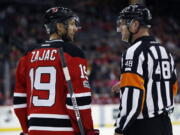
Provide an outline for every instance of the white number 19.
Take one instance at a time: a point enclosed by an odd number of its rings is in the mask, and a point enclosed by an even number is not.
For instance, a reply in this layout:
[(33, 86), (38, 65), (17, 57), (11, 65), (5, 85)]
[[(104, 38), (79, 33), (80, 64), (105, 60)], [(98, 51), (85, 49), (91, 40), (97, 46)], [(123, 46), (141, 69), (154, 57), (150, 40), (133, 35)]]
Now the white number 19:
[(81, 64), (79, 65), (81, 73), (81, 78), (84, 78), (88, 80), (88, 73), (86, 68), (87, 67)]
[[(49, 96), (48, 99), (41, 99), (37, 96), (33, 96), (32, 98), (32, 102), (34, 106), (48, 106), (48, 107), (52, 106), (55, 102), (55, 98), (56, 90), (55, 92), (56, 86), (55, 87), (56, 81), (56, 69), (53, 67), (38, 67), (35, 71), (34, 68), (31, 69), (29, 73), (29, 74), (31, 81), (31, 90), (32, 88), (32, 91), (34, 86), (35, 90), (43, 91), (47, 91), (49, 92)], [(41, 78), (43, 74), (49, 74), (50, 78), (49, 82), (47, 83), (41, 82)]]

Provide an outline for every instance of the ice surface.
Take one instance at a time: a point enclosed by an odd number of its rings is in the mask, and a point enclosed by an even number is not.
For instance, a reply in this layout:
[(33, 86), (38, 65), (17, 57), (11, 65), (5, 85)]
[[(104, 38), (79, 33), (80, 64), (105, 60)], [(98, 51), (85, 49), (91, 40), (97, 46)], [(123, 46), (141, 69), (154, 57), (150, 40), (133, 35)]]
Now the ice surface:
[[(114, 129), (112, 128), (99, 128), (100, 132), (100, 135), (114, 135)], [(174, 125), (173, 127), (173, 131), (174, 135), (180, 135), (180, 125)], [(0, 135), (19, 135), (19, 132), (0, 132)]]

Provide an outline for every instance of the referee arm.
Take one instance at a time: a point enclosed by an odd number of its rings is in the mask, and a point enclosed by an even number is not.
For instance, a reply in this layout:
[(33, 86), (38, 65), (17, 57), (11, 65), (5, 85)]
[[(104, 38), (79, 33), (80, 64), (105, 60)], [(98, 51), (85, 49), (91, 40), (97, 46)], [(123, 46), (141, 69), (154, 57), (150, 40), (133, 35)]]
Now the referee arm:
[[(143, 108), (144, 104), (145, 92), (144, 81), (143, 72), (139, 72), (140, 70), (138, 69), (143, 69), (142, 64), (143, 66), (144, 59), (141, 59), (140, 55), (138, 58), (134, 58), (130, 60), (126, 60), (124, 56), (123, 62), (121, 67), (122, 72), (120, 80), (120, 87), (122, 95), (119, 108), (120, 112), (116, 121), (116, 124), (115, 133), (122, 134), (123, 134), (126, 129), (135, 121)], [(134, 61), (138, 59), (138, 63)]]
[(123, 73), (122, 76), (120, 86), (122, 94), (122, 96), (120, 104), (120, 112), (118, 118), (116, 122), (116, 127), (115, 132), (118, 133), (123, 133), (131, 124), (137, 117), (140, 113), (142, 109), (144, 101), (145, 90), (143, 86), (139, 87), (138, 88), (137, 84), (143, 84), (144, 81), (143, 80), (140, 76), (133, 73)]

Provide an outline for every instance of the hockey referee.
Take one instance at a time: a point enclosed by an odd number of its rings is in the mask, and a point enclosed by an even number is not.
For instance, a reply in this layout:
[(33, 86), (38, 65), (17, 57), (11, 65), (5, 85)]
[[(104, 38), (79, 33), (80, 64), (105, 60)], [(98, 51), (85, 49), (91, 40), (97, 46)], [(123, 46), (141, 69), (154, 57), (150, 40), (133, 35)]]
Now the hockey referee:
[(139, 4), (135, 4), (127, 7), (122, 10), (117, 20), (117, 31), (121, 33), (123, 41), (126, 41), (132, 45), (124, 52), (122, 57), (121, 72), (120, 82), (112, 87), (112, 91), (117, 91), (120, 85), (120, 104), (118, 117), (116, 121), (115, 128), (115, 135), (172, 135), (172, 125), (170, 119), (168, 115), (173, 112), (173, 97), (176, 95), (178, 87), (175, 65), (172, 55), (165, 49), (163, 45), (156, 41), (155, 38), (149, 35), (149, 28), (151, 27), (151, 23), (152, 17), (150, 11), (144, 6)]

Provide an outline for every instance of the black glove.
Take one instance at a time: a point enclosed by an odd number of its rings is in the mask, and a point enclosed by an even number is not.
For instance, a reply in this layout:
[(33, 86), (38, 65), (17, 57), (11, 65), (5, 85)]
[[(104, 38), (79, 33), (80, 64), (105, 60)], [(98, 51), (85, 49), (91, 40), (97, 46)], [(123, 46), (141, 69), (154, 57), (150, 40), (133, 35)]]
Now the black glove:
[(21, 132), (20, 135), (28, 135), (28, 133), (25, 133)]
[(91, 130), (87, 131), (86, 135), (99, 135), (99, 133), (100, 133), (98, 129), (93, 129), (95, 130)]

